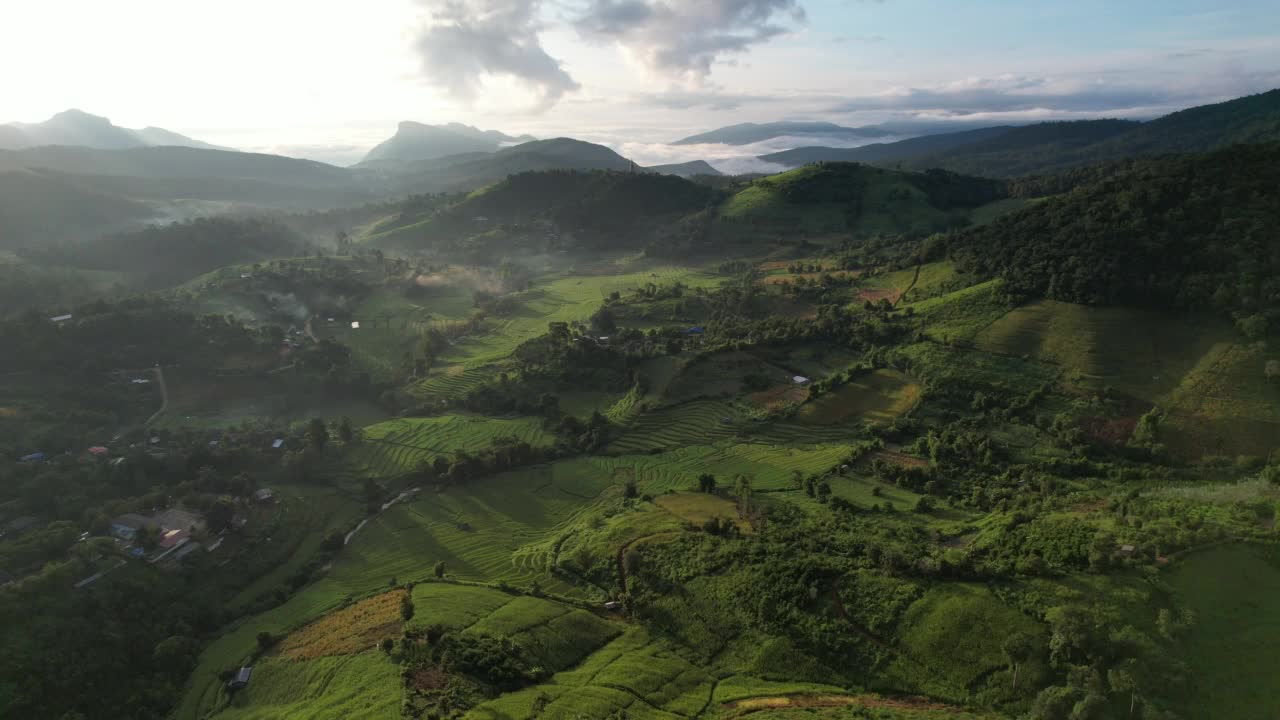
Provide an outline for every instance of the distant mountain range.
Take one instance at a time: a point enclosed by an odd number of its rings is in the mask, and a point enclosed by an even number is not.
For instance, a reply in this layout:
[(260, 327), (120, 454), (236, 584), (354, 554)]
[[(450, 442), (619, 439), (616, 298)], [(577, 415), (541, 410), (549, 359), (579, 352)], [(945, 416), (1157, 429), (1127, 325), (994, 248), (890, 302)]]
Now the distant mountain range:
[[(194, 147), (150, 146), (146, 143), (199, 142), (157, 130), (127, 130), (85, 113), (70, 111), (38, 125), (0, 126), (3, 142), (39, 145), (0, 150), (0, 249), (88, 238), (150, 222), (234, 211), (262, 209), (300, 211), (354, 206), (413, 194), (469, 191), (523, 172), (551, 170), (613, 170), (690, 176), (719, 174), (703, 160), (643, 168), (608, 147), (569, 138), (517, 142), (526, 139), (456, 124), (432, 126), (403, 122), (395, 136), (375, 148), (364, 162), (349, 168), (279, 156)], [(766, 161), (792, 167), (819, 161), (853, 161), (908, 170), (942, 168), (968, 175), (998, 177), (1042, 175), (1115, 160), (1154, 154), (1203, 151), (1239, 143), (1280, 141), (1280, 90), (1190, 109), (1147, 122), (1100, 120), (979, 128), (848, 148), (811, 146), (760, 156)], [(680, 142), (749, 142), (778, 133), (801, 138), (804, 133), (887, 134), (883, 128), (845, 128), (827, 123), (773, 123), (735, 126), (691, 137)]]
[(1017, 127), (996, 127), (919, 137), (892, 143), (865, 145), (857, 148), (805, 147), (759, 156), (763, 160), (791, 167), (819, 161), (853, 161), (914, 170), (941, 168), (966, 174), (994, 177), (1011, 177), (1058, 172), (1100, 162), (1153, 154), (1207, 151), (1235, 144), (1280, 141), (1280, 89), (1260, 94), (1180, 111), (1146, 122), (1099, 120), (1043, 123)]
[(687, 178), (699, 175), (719, 176), (723, 174), (704, 160), (695, 160), (682, 163), (666, 164), (647, 167), (650, 172), (674, 175)]
[(11, 123), (0, 126), (0, 149), (11, 150), (53, 145), (86, 147), (100, 149), (126, 149), (146, 147), (173, 146), (228, 150), (160, 128), (127, 129), (114, 125), (109, 119), (73, 109), (62, 112), (41, 123)]
[(348, 168), (272, 155), (178, 147), (141, 147), (116, 149), (64, 146), (47, 146), (0, 151), (0, 189), (10, 189), (0, 195), (0, 249), (72, 241), (153, 222), (242, 210), (267, 209), (298, 211), (346, 207), (413, 194), (472, 190), (521, 172), (545, 170), (603, 170), (712, 175), (716, 170), (703, 162), (643, 169), (607, 147), (569, 138), (557, 138), (522, 143), (490, 152), (477, 151), (414, 161), (388, 161)]
[(882, 138), (892, 135), (890, 131), (877, 127), (846, 127), (827, 122), (774, 122), (764, 124), (746, 123), (729, 126), (683, 138), (672, 143), (674, 145), (707, 144), (747, 145), (779, 137), (810, 137), (868, 139)]
[(370, 167), (409, 163), (469, 153), (492, 153), (507, 145), (529, 142), (537, 139), (529, 135), (512, 136), (493, 130), (487, 131), (457, 123), (442, 125), (430, 125), (409, 121), (400, 123), (394, 136), (373, 148), (357, 166)]

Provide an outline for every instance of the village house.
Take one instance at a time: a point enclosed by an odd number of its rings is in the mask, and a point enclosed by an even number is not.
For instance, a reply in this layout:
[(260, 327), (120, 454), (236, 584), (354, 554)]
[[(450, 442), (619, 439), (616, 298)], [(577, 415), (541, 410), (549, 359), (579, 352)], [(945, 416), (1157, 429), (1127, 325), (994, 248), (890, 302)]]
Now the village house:
[[(113, 518), (111, 526), (111, 534), (123, 540), (132, 542), (142, 528), (158, 529), (162, 532), (161, 547), (171, 548), (179, 544), (179, 540), (203, 529), (205, 525), (203, 518), (198, 514), (174, 508), (170, 508), (154, 514), (150, 517), (135, 513), (129, 513)], [(169, 545), (164, 544), (168, 538), (172, 538)], [(182, 533), (181, 537), (173, 533)]]
[(229, 689), (234, 690), (239, 690), (247, 687), (250, 681), (252, 670), (252, 666), (243, 666), (235, 674), (228, 684)]
[(158, 523), (148, 517), (134, 513), (128, 513), (114, 518), (111, 523), (111, 534), (125, 541), (133, 541), (140, 530), (159, 527)]
[(195, 532), (204, 528), (205, 524), (203, 518), (199, 514), (174, 508), (170, 508), (155, 514), (151, 517), (161, 528), (167, 531), (172, 530), (185, 530), (189, 532)]

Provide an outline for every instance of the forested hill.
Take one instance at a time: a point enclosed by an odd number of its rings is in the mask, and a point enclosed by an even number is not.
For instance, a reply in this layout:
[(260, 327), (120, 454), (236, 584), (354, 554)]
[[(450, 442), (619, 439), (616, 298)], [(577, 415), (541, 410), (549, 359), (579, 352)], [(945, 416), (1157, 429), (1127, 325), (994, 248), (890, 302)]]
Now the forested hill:
[(1136, 304), (1216, 309), (1243, 318), (1261, 316), (1280, 328), (1280, 207), (1274, 194), (1280, 183), (1280, 143), (1234, 147), (1207, 154), (1161, 157), (1130, 163), (1125, 170), (982, 227), (961, 232), (952, 239), (952, 252), (961, 268), (977, 273), (1002, 276), (1012, 293), (1090, 304)]
[(441, 209), (407, 210), (372, 227), (369, 239), (381, 247), (479, 251), (491, 247), (537, 251), (575, 247), (607, 247), (616, 249), (644, 243), (656, 231), (678, 224), (678, 219), (701, 210), (718, 200), (718, 192), (706, 186), (672, 175), (634, 172), (552, 170), (516, 173)]
[(142, 288), (168, 287), (223, 266), (255, 262), (271, 258), (292, 256), (310, 249), (298, 234), (277, 221), (252, 218), (213, 217), (150, 227), (137, 231), (112, 234), (93, 241), (26, 249), (21, 255), (33, 260), (59, 266), (127, 273), (137, 278)]

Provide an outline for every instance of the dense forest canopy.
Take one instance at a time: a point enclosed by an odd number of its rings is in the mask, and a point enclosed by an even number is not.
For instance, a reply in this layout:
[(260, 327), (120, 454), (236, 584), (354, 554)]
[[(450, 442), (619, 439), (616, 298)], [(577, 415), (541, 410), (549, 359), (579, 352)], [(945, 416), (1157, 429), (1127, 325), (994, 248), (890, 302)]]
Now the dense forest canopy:
[(999, 275), (1013, 294), (1092, 304), (1135, 304), (1224, 311), (1243, 316), (1261, 314), (1275, 321), (1280, 318), (1280, 204), (1275, 203), (1274, 190), (1280, 180), (1280, 145), (1238, 146), (1206, 155), (1165, 157), (1128, 163), (1123, 171), (982, 227), (962, 232), (952, 240), (952, 251), (961, 267), (980, 274)]

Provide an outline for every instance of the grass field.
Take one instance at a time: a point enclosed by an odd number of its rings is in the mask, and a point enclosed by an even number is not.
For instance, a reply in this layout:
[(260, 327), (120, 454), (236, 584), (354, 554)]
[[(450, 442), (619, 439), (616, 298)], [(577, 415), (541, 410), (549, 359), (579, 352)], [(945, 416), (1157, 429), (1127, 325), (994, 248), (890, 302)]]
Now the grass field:
[(938, 289), (943, 287), (955, 280), (957, 276), (954, 264), (949, 261), (940, 261), (921, 265), (918, 279), (916, 278), (916, 268), (912, 267), (868, 278), (862, 283), (858, 298), (877, 300), (882, 297), (886, 297), (892, 302), (909, 303), (935, 294)]
[(740, 518), (736, 503), (731, 499), (714, 494), (686, 492), (658, 496), (654, 501), (658, 506), (680, 519), (698, 526), (712, 519), (728, 520), (738, 525), (740, 530), (747, 532), (750, 528), (749, 524)]
[(532, 289), (510, 296), (519, 302), (519, 309), (505, 317), (493, 317), (486, 321), (486, 329), (479, 334), (459, 339), (443, 357), (445, 361), (471, 368), (505, 359), (522, 343), (547, 332), (548, 324), (552, 322), (569, 322), (587, 319), (613, 290), (625, 294), (647, 283), (662, 285), (680, 282), (690, 287), (714, 287), (722, 281), (720, 277), (685, 268), (653, 267), (648, 269), (613, 275), (579, 276), (553, 276), (536, 280)]
[(415, 607), (415, 614), (408, 624), (409, 628), (419, 630), (438, 624), (450, 630), (463, 630), (513, 600), (514, 596), (492, 588), (444, 583), (424, 582), (416, 585), (413, 589), (412, 596)]
[(1280, 676), (1280, 659), (1274, 651), (1280, 641), (1280, 553), (1273, 547), (1227, 546), (1192, 554), (1168, 572), (1167, 579), (1179, 604), (1197, 612), (1198, 622), (1179, 642), (1190, 671), (1184, 694), (1170, 687), (1170, 695), (1179, 698), (1186, 717), (1207, 718), (1214, 717), (1262, 720), (1280, 716), (1280, 695), (1274, 692), (1276, 678)]
[(394, 720), (400, 717), (401, 690), (400, 666), (377, 650), (360, 654), (330, 657), (301, 661), (274, 658), (262, 661), (255, 666), (249, 687), (235, 695), (228, 706), (212, 716), (218, 720), (330, 720), (337, 718), (367, 720)]
[(1037, 623), (1001, 602), (991, 591), (982, 586), (964, 583), (948, 583), (935, 586), (909, 607), (903, 619), (897, 645), (902, 652), (890, 668), (889, 675), (905, 687), (915, 687), (921, 692), (959, 702), (969, 701), (969, 693), (988, 675), (1007, 666), (1001, 647), (1004, 638), (1015, 632), (1024, 632), (1035, 635), (1041, 632)]
[(855, 379), (805, 404), (798, 415), (799, 422), (815, 425), (832, 425), (859, 419), (872, 424), (886, 424), (911, 409), (919, 399), (922, 388), (897, 370), (881, 369)]

